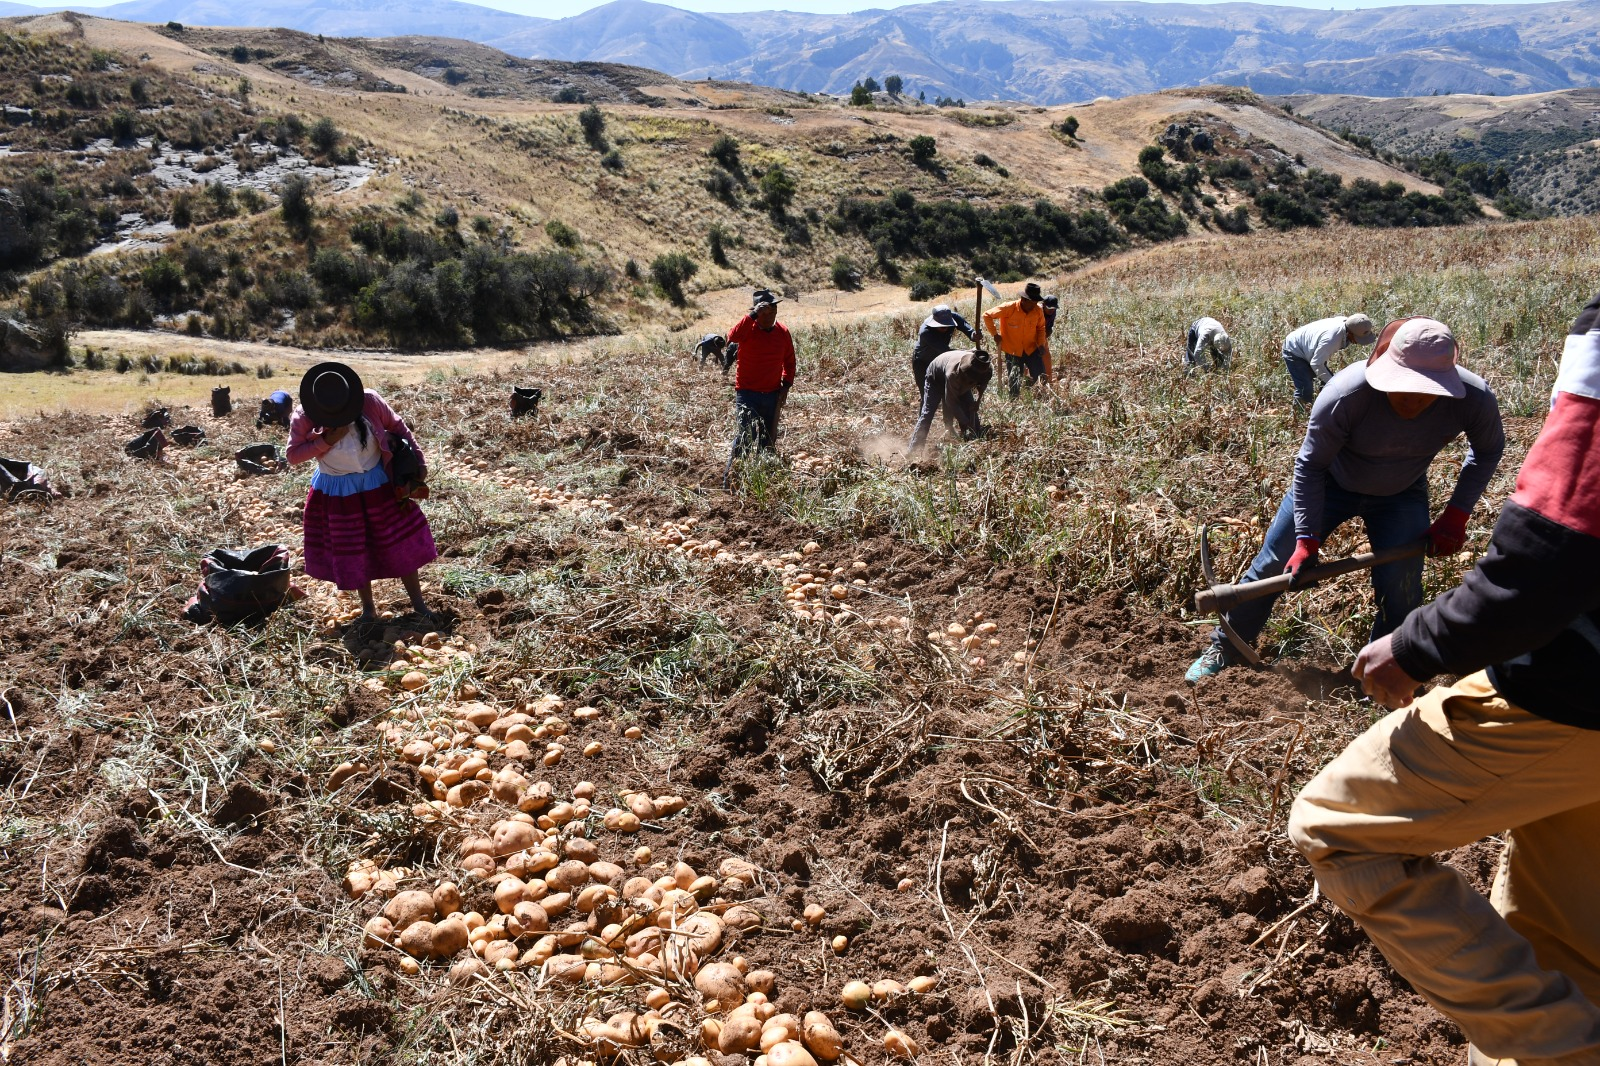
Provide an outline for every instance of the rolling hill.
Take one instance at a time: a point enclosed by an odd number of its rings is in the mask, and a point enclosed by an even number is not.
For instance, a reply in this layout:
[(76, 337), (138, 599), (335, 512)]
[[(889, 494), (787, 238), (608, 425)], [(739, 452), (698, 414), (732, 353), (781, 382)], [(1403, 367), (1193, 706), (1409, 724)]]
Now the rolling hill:
[(1600, 211), (1600, 88), (1505, 97), (1462, 95), (1393, 99), (1339, 95), (1305, 95), (1279, 99), (1296, 113), (1334, 131), (1346, 130), (1370, 140), (1376, 148), (1414, 156), (1428, 156), (1443, 149), (1462, 161), (1482, 163), (1492, 170), (1504, 167), (1509, 190), (1542, 209), (1559, 214), (1585, 214)]

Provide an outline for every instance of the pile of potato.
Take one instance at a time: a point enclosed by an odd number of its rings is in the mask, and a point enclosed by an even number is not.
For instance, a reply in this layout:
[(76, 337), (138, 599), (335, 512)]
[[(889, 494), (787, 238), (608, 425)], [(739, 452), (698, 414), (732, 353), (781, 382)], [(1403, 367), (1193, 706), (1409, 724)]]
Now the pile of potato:
[(542, 511), (568, 510), (578, 513), (594, 513), (600, 515), (608, 515), (616, 510), (609, 494), (591, 497), (572, 492), (563, 485), (552, 487), (540, 484), (518, 467), (508, 464), (492, 472), (490, 461), (482, 459), (460, 459), (460, 466), (453, 466), (450, 471), (452, 475), (466, 482), (490, 486), (507, 491), (525, 493), (536, 508)]
[(802, 450), (791, 453), (788, 457), (790, 467), (793, 471), (816, 475), (820, 475), (839, 469), (841, 465), (837, 458), (832, 456), (814, 455)]

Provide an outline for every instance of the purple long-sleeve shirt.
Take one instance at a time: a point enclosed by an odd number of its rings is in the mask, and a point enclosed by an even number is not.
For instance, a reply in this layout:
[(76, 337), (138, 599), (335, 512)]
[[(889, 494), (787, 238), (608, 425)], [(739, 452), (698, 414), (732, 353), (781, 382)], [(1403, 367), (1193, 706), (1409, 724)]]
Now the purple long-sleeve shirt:
[(1324, 388), (1313, 406), (1306, 435), (1295, 462), (1293, 487), (1297, 536), (1321, 537), (1327, 478), (1349, 492), (1378, 496), (1396, 495), (1422, 477), (1437, 454), (1464, 432), (1469, 447), (1449, 503), (1470, 513), (1491, 479), (1504, 452), (1505, 439), (1497, 399), (1482, 378), (1457, 366), (1456, 370), (1467, 390), (1464, 399), (1440, 397), (1417, 417), (1404, 419), (1392, 409), (1386, 394), (1367, 385), (1364, 361), (1338, 371)]

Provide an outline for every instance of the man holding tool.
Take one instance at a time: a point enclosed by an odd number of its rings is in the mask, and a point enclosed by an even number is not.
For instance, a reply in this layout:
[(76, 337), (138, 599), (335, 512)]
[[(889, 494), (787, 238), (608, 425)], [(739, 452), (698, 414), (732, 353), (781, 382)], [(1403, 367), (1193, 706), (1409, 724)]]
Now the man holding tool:
[[(1288, 835), (1312, 865), (1321, 892), (1360, 924), (1400, 975), (1458, 1025), (1470, 1041), (1470, 1066), (1593, 1066), (1600, 1061), (1600, 911), (1594, 901), (1600, 861), (1600, 706), (1593, 681), (1600, 669), (1600, 378), (1600, 300), (1599, 295), (1584, 308), (1565, 341), (1552, 408), (1496, 524), (1488, 552), (1458, 586), (1361, 651), (1352, 670), (1370, 696), (1397, 710), (1377, 722), (1309, 783), (1292, 806)], [(1508, 838), (1489, 900), (1432, 855), (1508, 830)], [(1462, 677), (1412, 700), (1418, 686), (1440, 672)]]
[[(1044, 297), (1038, 283), (1030, 282), (1025, 286), (1023, 295), (1017, 300), (1001, 304), (981, 314), (982, 323), (994, 338), (1005, 360), (1009, 394), (1014, 399), (1019, 397), (1024, 373), (1028, 376), (1030, 384), (1035, 383), (1042, 377), (1046, 385), (1055, 381), (1044, 312), (1041, 306)], [(980, 280), (979, 284), (993, 292), (993, 288)]]
[[(1242, 580), (1246, 584), (1281, 573), (1291, 575), (1290, 588), (1301, 588), (1300, 570), (1315, 568), (1321, 543), (1344, 522), (1360, 515), (1375, 552), (1426, 539), (1428, 555), (1452, 554), (1463, 546), (1468, 517), (1494, 473), (1505, 447), (1497, 399), (1482, 379), (1457, 365), (1458, 346), (1448, 327), (1433, 319), (1416, 317), (1389, 323), (1369, 361), (1353, 364), (1336, 374), (1317, 397), (1294, 469), (1293, 482), (1267, 532), (1264, 545)], [(1371, 638), (1384, 637), (1422, 604), (1422, 558), (1414, 555), (1373, 567), (1372, 580), (1377, 610)], [(1429, 526), (1428, 467), (1441, 450), (1464, 432), (1470, 444), (1453, 492), (1441, 515)], [(1264, 627), (1276, 598), (1275, 593), (1240, 604), (1224, 616), (1237, 638), (1252, 645)], [(1220, 626), (1206, 651), (1189, 668), (1185, 679), (1192, 684), (1217, 674), (1236, 659)]]

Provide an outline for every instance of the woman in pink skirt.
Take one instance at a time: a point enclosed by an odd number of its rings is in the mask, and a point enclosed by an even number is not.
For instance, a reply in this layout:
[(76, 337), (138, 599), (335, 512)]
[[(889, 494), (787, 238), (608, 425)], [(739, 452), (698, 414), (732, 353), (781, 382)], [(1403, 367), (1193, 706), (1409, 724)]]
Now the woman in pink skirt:
[(305, 570), (310, 577), (335, 583), (340, 590), (358, 589), (364, 611), (358, 624), (378, 619), (370, 582), (376, 579), (397, 578), (403, 583), (416, 614), (429, 623), (435, 621), (423, 598), (417, 570), (438, 557), (429, 526), (418, 504), (392, 483), (391, 468), (396, 436), (409, 444), (421, 464), (422, 452), (410, 430), (377, 393), (364, 388), (353, 368), (330, 361), (311, 368), (300, 383), (300, 403), (292, 418), (287, 456), (291, 465), (317, 460), (303, 514)]

